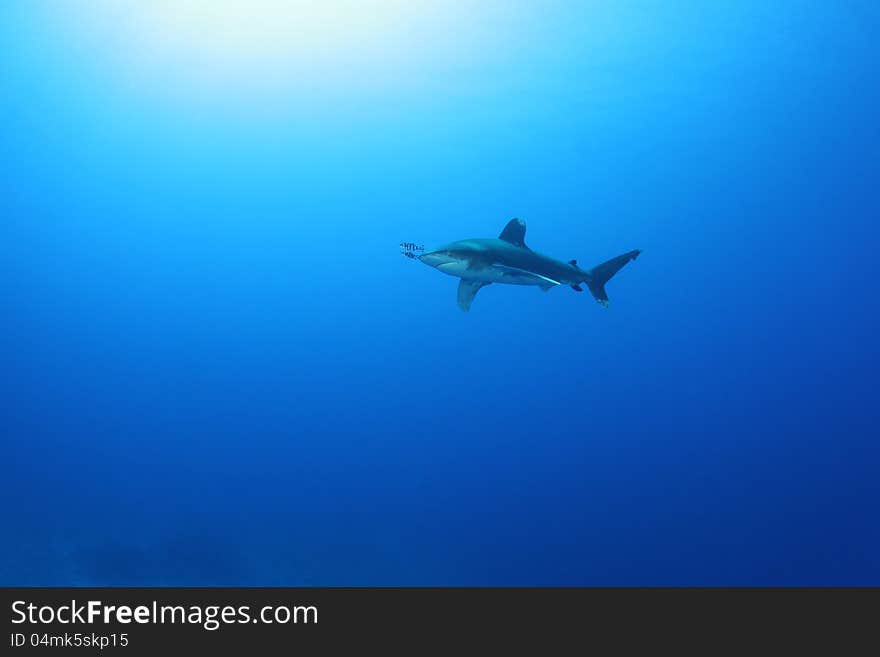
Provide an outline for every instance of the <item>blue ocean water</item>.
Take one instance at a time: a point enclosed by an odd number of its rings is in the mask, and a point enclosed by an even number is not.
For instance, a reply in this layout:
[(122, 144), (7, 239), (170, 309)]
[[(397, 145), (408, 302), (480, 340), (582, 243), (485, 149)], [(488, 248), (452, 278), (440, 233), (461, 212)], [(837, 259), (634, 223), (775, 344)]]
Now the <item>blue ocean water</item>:
[[(4, 3), (0, 13), (0, 215), (2, 219), (2, 441), (0, 585), (880, 585), (877, 244), (880, 233), (879, 10), (871, 2), (382, 2), (286, 3), (263, 1), (207, 3)], [(456, 280), (398, 255), (401, 240), (436, 245), (467, 237), (495, 237), (511, 216), (525, 219), (532, 248), (588, 267), (636, 247), (644, 251), (608, 284), (612, 307), (603, 310), (586, 293), (495, 285), (480, 292), (467, 315), (455, 307)]]

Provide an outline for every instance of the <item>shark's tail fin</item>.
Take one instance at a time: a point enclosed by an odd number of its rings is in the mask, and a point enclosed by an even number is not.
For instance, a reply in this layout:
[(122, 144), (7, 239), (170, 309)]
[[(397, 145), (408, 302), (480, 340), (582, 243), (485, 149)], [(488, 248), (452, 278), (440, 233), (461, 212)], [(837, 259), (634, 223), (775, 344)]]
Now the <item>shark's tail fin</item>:
[(604, 306), (608, 306), (609, 300), (604, 285), (628, 262), (636, 259), (641, 252), (640, 250), (634, 250), (616, 257), (593, 268), (587, 272), (587, 277), (585, 281), (596, 301)]

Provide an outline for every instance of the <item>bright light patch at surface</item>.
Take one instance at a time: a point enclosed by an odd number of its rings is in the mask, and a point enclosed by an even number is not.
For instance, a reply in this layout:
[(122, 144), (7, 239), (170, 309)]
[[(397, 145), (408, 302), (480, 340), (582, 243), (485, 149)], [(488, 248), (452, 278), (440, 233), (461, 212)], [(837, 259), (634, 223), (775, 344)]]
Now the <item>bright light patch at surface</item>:
[(382, 87), (455, 67), (478, 56), (475, 47), (491, 53), (491, 26), (498, 21), (485, 20), (489, 5), (405, 2), (401, 0), (336, 0), (329, 2), (262, 0), (227, 0), (179, 2), (163, 0), (146, 3), (93, 2), (65, 4), (66, 12), (48, 8), (52, 20), (127, 85), (158, 87), (179, 94), (206, 94), (239, 103), (248, 97), (308, 92), (337, 94), (355, 89)]

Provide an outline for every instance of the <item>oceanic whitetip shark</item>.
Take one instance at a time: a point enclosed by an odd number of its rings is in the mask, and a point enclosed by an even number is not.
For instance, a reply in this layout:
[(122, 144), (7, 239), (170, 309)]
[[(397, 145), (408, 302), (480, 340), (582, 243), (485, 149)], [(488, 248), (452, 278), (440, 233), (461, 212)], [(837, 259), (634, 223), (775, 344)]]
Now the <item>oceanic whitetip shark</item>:
[(457, 241), (437, 249), (417, 255), (411, 253), (406, 254), (444, 273), (460, 278), (458, 289), (458, 305), (464, 311), (468, 311), (477, 292), (482, 288), (493, 283), (539, 286), (544, 291), (560, 285), (567, 285), (578, 292), (583, 292), (582, 283), (586, 285), (598, 303), (607, 307), (609, 301), (604, 285), (628, 262), (637, 258), (641, 251), (633, 250), (587, 270), (581, 269), (575, 260), (564, 262), (533, 251), (525, 243), (526, 226), (524, 221), (514, 218), (505, 227), (498, 238), (479, 238)]

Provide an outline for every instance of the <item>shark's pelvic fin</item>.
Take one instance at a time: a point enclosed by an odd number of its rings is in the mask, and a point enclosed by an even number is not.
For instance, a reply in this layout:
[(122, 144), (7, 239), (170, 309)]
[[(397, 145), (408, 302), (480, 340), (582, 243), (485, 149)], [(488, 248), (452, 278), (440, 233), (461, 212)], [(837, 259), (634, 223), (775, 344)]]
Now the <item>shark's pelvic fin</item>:
[(509, 221), (499, 236), (499, 239), (503, 240), (520, 247), (527, 248), (524, 241), (526, 229), (526, 225), (524, 221), (515, 217)]
[(460, 279), (457, 296), (457, 301), (460, 308), (465, 312), (469, 311), (473, 300), (477, 292), (484, 286), (491, 284), (487, 282), (471, 281)]
[(597, 302), (606, 307), (610, 304), (604, 285), (626, 264), (630, 261), (636, 259), (641, 252), (640, 250), (634, 250), (616, 257), (591, 269), (587, 274), (586, 282), (590, 290)]

